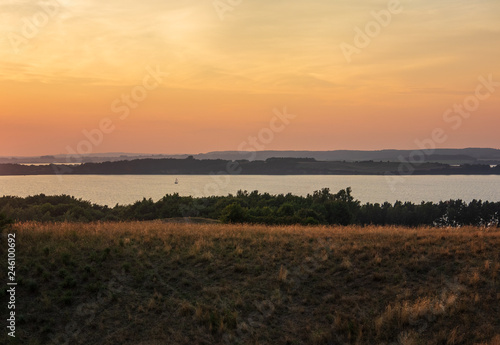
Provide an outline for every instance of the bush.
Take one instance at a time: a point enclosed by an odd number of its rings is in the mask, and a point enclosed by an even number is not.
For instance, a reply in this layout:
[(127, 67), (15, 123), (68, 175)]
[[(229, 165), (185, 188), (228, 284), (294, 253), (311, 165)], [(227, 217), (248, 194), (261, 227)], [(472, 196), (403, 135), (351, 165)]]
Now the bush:
[(241, 205), (240, 204), (235, 202), (229, 205), (222, 211), (222, 215), (220, 219), (222, 222), (227, 223), (242, 223), (246, 221), (248, 217), (248, 209), (241, 207)]
[(3, 214), (0, 214), (0, 232), (4, 230), (3, 229), (7, 228), (9, 225), (13, 223), (13, 220)]
[(461, 200), (442, 201), (438, 203), (424, 202), (419, 204), (397, 201), (393, 204), (386, 202), (382, 204), (362, 204), (353, 198), (350, 187), (333, 194), (327, 187), (305, 197), (288, 194), (271, 195), (266, 193), (238, 191), (236, 195), (201, 197), (184, 197), (177, 194), (167, 195), (156, 202), (151, 199), (144, 199), (129, 205), (117, 205), (113, 207), (101, 206), (65, 195), (55, 196), (38, 195), (24, 198), (7, 196), (0, 197), (0, 230), (14, 221), (71, 222), (118, 221), (150, 220), (177, 217), (197, 217), (221, 220), (226, 223), (253, 223), (273, 225), (282, 224), (369, 225), (398, 225), (414, 227), (424, 225), (433, 226), (497, 226), (500, 222), (500, 202), (484, 202), (477, 200), (467, 203)]

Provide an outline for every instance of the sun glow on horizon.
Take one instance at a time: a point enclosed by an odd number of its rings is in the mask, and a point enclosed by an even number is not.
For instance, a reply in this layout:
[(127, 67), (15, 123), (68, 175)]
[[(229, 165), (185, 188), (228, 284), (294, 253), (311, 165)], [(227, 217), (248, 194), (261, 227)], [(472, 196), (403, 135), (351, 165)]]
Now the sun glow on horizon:
[[(110, 118), (116, 126), (92, 152), (108, 152), (195, 153), (216, 150), (236, 150), (239, 143), (269, 124), (274, 108), (286, 107), (297, 116), (286, 130), (276, 134), (266, 148), (302, 150), (415, 148), (415, 140), (427, 138), (437, 126), (445, 129), (449, 138), (440, 147), (500, 147), (498, 136), (500, 93), (495, 90), (463, 119), (463, 125), (456, 129), (443, 120), (443, 114), (475, 93), (481, 76), (500, 80), (499, 59), (500, 3), (492, 0), (468, 1), (358, 1), (295, 0), (286, 2), (244, 1), (223, 13), (222, 20), (213, 3), (189, 0), (179, 3), (150, 0), (139, 2), (111, 0), (104, 3), (93, 0), (47, 0), (41, 3), (14, 0), (0, 4), (0, 120), (0, 155), (35, 155), (65, 153), (66, 147), (74, 147), (82, 138), (82, 131), (96, 129), (103, 118)], [(165, 76), (145, 94), (140, 94), (149, 68), (162, 70)], [(130, 114), (123, 121), (112, 105), (124, 96), (131, 95)], [(344, 42), (357, 51), (348, 57), (341, 48)]]

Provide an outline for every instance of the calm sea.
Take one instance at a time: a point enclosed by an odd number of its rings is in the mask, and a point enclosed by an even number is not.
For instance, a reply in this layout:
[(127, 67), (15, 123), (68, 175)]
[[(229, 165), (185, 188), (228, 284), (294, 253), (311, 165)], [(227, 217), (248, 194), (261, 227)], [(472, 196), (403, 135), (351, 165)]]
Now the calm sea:
[[(478, 176), (399, 176), (396, 184), (388, 183), (385, 176), (237, 176), (222, 175), (218, 176), (202, 175), (104, 175), (77, 175), (53, 176), (0, 176), (0, 195), (25, 196), (43, 193), (47, 195), (67, 194), (102, 205), (129, 204), (144, 198), (151, 198), (156, 201), (166, 194), (178, 193), (184, 196), (191, 195), (197, 197), (201, 196), (234, 194), (239, 190), (266, 192), (273, 194), (290, 193), (297, 195), (305, 195), (326, 187), (333, 192), (351, 186), (354, 197), (362, 202), (407, 201), (415, 202), (428, 201), (437, 202), (441, 200), (458, 199), (469, 201), (476, 199), (492, 201), (500, 201), (500, 175)], [(173, 183), (177, 177), (178, 184)]]

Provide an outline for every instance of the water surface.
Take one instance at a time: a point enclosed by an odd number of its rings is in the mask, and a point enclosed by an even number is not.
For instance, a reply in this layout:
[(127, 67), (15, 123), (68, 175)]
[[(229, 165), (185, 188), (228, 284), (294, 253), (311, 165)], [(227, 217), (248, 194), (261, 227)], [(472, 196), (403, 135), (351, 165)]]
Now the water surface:
[[(429, 201), (437, 202), (441, 200), (460, 199), (467, 201), (474, 199), (493, 201), (500, 201), (500, 175), (465, 176), (461, 175), (447, 176), (400, 176), (395, 184), (388, 183), (386, 176), (323, 176), (313, 175), (288, 176), (198, 175), (66, 175), (61, 176), (51, 175), (49, 176), (0, 176), (0, 195), (28, 196), (43, 193), (47, 195), (67, 194), (102, 205), (128, 204), (146, 197), (156, 201), (166, 194), (178, 193), (185, 196), (189, 195), (198, 196), (235, 194), (239, 190), (267, 192), (272, 194), (289, 193), (303, 196), (325, 187), (330, 188), (333, 193), (350, 186), (353, 190), (353, 196), (362, 202), (380, 202), (388, 201), (392, 203), (397, 200), (414, 202)], [(173, 184), (177, 177), (179, 184)]]

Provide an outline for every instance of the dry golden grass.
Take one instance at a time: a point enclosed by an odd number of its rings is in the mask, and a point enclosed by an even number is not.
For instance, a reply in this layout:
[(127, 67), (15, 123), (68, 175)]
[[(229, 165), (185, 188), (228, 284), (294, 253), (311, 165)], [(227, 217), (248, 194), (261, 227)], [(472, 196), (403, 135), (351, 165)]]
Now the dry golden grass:
[[(17, 343), (22, 344), (50, 344), (54, 338), (65, 339), (72, 344), (403, 344), (475, 344), (500, 345), (500, 288), (498, 277), (500, 266), (500, 233), (499, 229), (467, 228), (456, 229), (381, 227), (342, 227), (264, 226), (146, 222), (71, 224), (43, 224), (31, 222), (15, 224), (12, 229), (17, 235), (17, 274), (19, 281)], [(6, 342), (5, 333), (0, 336), (0, 343)], [(0, 273), (5, 276), (5, 265)]]

